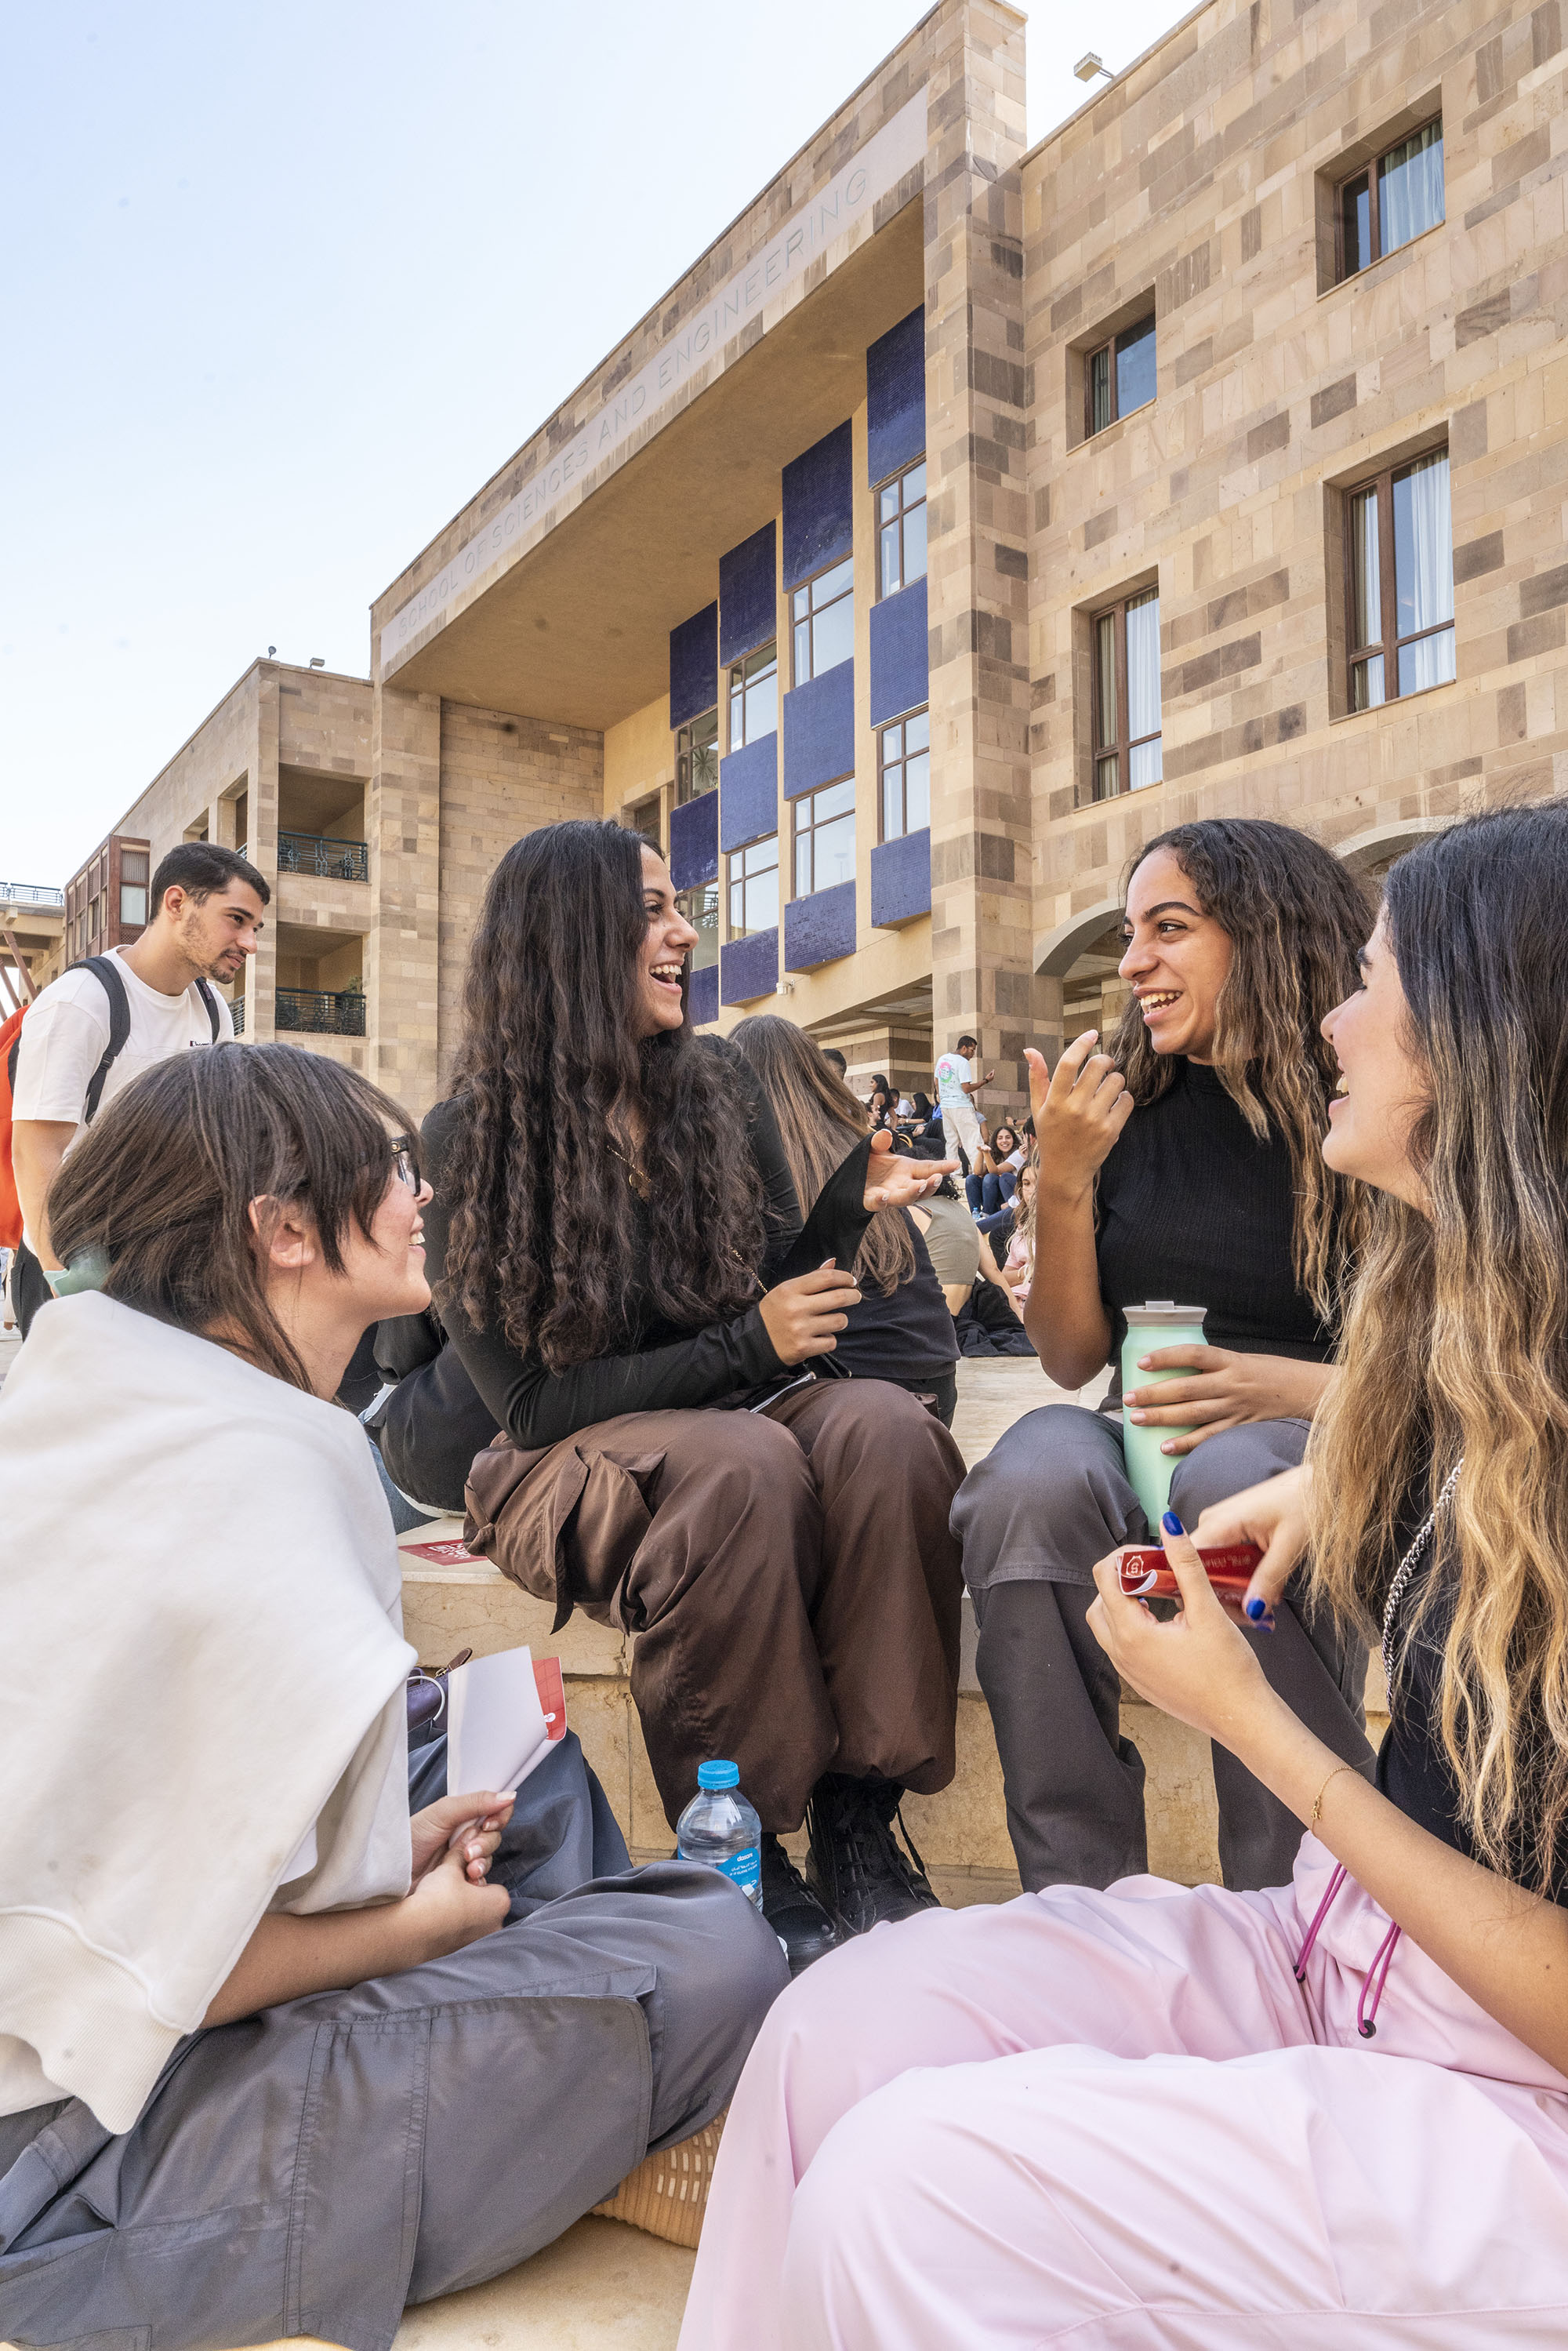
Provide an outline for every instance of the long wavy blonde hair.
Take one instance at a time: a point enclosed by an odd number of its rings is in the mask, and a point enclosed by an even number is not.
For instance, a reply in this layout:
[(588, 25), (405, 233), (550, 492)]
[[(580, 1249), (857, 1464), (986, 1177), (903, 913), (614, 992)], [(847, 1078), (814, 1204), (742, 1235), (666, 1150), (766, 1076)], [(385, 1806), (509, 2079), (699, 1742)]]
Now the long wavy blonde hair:
[[(1314, 1595), (1370, 1630), (1378, 1625), (1396, 1564), (1396, 1521), (1424, 1488), (1428, 1508), (1461, 1456), (1464, 1469), (1437, 1539), (1454, 1605), (1442, 1648), (1439, 1726), (1462, 1819), (1478, 1855), (1504, 1875), (1545, 1890), (1568, 1808), (1568, 807), (1492, 813), (1456, 826), (1398, 861), (1385, 883), (1386, 934), (1409, 1007), (1408, 1049), (1426, 1075), (1428, 1097), (1409, 1147), (1427, 1198), (1426, 1213), (1379, 1195), (1371, 1238), (1346, 1316), (1341, 1375), (1315, 1422), (1309, 1451), (1325, 1508), (1312, 1564)], [(1440, 1580), (1425, 1576), (1402, 1614), (1403, 1648), (1430, 1617)]]
[[(1147, 843), (1127, 871), (1123, 896), (1140, 863), (1160, 848), (1172, 851), (1207, 914), (1230, 936), (1234, 956), (1218, 998), (1215, 1069), (1259, 1142), (1267, 1139), (1271, 1121), (1288, 1144), (1296, 1188), (1291, 1264), (1298, 1285), (1324, 1323), (1335, 1321), (1342, 1272), (1365, 1238), (1371, 1201), (1365, 1187), (1337, 1176), (1324, 1165), (1320, 1150), (1338, 1065), (1320, 1029), (1322, 1018), (1356, 985), (1356, 956), (1371, 927), (1372, 902), (1357, 878), (1325, 847), (1294, 828), (1261, 819), (1208, 819), (1174, 828)], [(1135, 998), (1124, 1009), (1110, 1050), (1140, 1105), (1157, 1099), (1175, 1080), (1174, 1058), (1155, 1053)]]

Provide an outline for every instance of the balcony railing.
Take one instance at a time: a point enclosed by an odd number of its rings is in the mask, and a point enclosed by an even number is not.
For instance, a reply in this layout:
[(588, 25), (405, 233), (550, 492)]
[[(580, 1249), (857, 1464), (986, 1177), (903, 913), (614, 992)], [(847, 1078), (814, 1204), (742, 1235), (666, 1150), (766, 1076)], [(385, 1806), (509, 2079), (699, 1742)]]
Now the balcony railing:
[(0, 903), (10, 904), (26, 904), (44, 907), (63, 908), (66, 897), (63, 890), (46, 886), (0, 881)]
[[(277, 872), (309, 874), (319, 878), (369, 882), (368, 843), (361, 841), (283, 831), (278, 835)], [(248, 846), (241, 845), (236, 853), (243, 858), (248, 858)]]
[(246, 998), (242, 995), (234, 998), (230, 1007), (234, 1035), (237, 1038), (244, 1034), (246, 1011)]
[(365, 998), (358, 989), (338, 993), (280, 989), (276, 990), (275, 1024), (277, 1030), (361, 1037), (365, 1035)]
[(277, 867), (279, 873), (304, 873), (319, 878), (369, 882), (368, 843), (360, 841), (281, 831), (278, 837)]

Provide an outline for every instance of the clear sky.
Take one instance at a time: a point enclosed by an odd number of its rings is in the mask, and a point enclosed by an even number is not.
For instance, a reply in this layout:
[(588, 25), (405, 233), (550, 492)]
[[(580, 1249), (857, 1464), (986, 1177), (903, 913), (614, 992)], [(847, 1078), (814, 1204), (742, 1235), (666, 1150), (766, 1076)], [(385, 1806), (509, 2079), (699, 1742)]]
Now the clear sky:
[[(369, 603), (710, 243), (923, 14), (918, 0), (799, 0), (768, 9), (698, 0), (606, 0), (565, 10), (533, 0), (283, 0), (245, 8), (233, 0), (57, 0), (7, 14), (0, 123), (5, 359), (0, 370), (0, 879), (60, 884), (258, 653), (366, 672)], [(1086, 100), (1071, 68), (1091, 41), (1117, 69), (1186, 11), (1176, 0), (1103, 0), (1091, 11), (1036, 6), (1028, 31), (1030, 141)]]

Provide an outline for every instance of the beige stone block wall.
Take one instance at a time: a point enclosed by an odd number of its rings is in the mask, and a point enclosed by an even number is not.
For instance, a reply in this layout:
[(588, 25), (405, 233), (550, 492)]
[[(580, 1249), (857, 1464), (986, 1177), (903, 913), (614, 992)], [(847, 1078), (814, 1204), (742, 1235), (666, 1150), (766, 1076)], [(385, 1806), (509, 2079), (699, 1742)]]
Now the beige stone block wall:
[(603, 738), (594, 731), (446, 703), (440, 706), (440, 901), (438, 968), (438, 1050), (434, 1091), (420, 1105), (422, 1111), (444, 1091), (462, 1033), (462, 995), (471, 938), (491, 874), (506, 850), (518, 838), (546, 823), (600, 816), (603, 801)]
[(408, 695), (383, 687), (375, 697), (371, 782), (365, 798), (373, 922), (366, 941), (365, 983), (375, 1080), (418, 1117), (437, 1096), (438, 952), (440, 880), (440, 703), (435, 696)]
[(986, 1102), (991, 1113), (1028, 1097), (1021, 1050), (1033, 1031), (1030, 791), (1026, 741), (1029, 510), (1026, 494), (1023, 228), (1019, 162), (1024, 148), (1024, 20), (998, 0), (943, 12), (932, 24), (925, 226), (927, 327), (928, 604), (931, 656), (933, 1043), (938, 1054), (972, 1029), (997, 1079)]
[[(1080, 911), (1113, 902), (1125, 861), (1163, 827), (1212, 813), (1270, 815), (1310, 825), (1333, 844), (1568, 786), (1568, 570), (1563, 564), (1564, 478), (1568, 478), (1568, 249), (1562, 211), (1567, 64), (1560, 7), (1453, 0), (1388, 11), (1363, 0), (1267, 0), (1249, 10), (1217, 0), (1030, 157), (1022, 167), (1030, 514), (1030, 663), (1037, 940)], [(1447, 441), (1451, 468), (1458, 680), (1429, 694), (1344, 716), (1342, 488), (1349, 479)], [(1157, 577), (1160, 592), (1165, 782), (1127, 799), (1075, 808), (1088, 774), (1088, 610)], [(1339, 173), (1441, 108), (1447, 220), (1344, 284), (1321, 288), (1319, 210)], [(1085, 441), (1082, 415), (1082, 350), (1153, 297), (1159, 385), (1154, 403)]]

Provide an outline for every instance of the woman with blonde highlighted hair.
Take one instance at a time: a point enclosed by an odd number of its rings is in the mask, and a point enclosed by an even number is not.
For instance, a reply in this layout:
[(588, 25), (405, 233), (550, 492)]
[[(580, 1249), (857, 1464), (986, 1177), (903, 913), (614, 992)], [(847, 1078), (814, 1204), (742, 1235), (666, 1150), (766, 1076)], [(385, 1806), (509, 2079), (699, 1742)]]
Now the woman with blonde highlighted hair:
[[(1104, 2343), (1312, 2351), (1461, 2351), (1568, 2340), (1568, 807), (1477, 818), (1396, 862), (1354, 990), (1322, 1022), (1339, 1074), (1323, 1164), (1376, 1192), (1343, 1337), (1343, 1369), (1300, 1468), (1204, 1513), (1192, 1538), (1167, 1514), (1163, 1540), (1183, 1605), (1169, 1622), (1124, 1593), (1115, 1554), (1098, 1562), (1090, 1626), (1119, 1676), (1150, 1702), (1226, 1746), (1304, 1827), (1291, 1883), (1251, 1895), (1131, 1877), (1103, 1892), (1060, 1885), (1001, 1908), (936, 1913), (835, 1955), (771, 2010), (730, 2109), (681, 2351), (974, 2351), (974, 2346)], [(1280, 1698), (1203, 1571), (1197, 1546), (1247, 1538), (1265, 1548), (1244, 1605), (1264, 1621), (1304, 1552), (1319, 1605), (1383, 1643), (1392, 1721), (1372, 1775), (1348, 1765)]]

